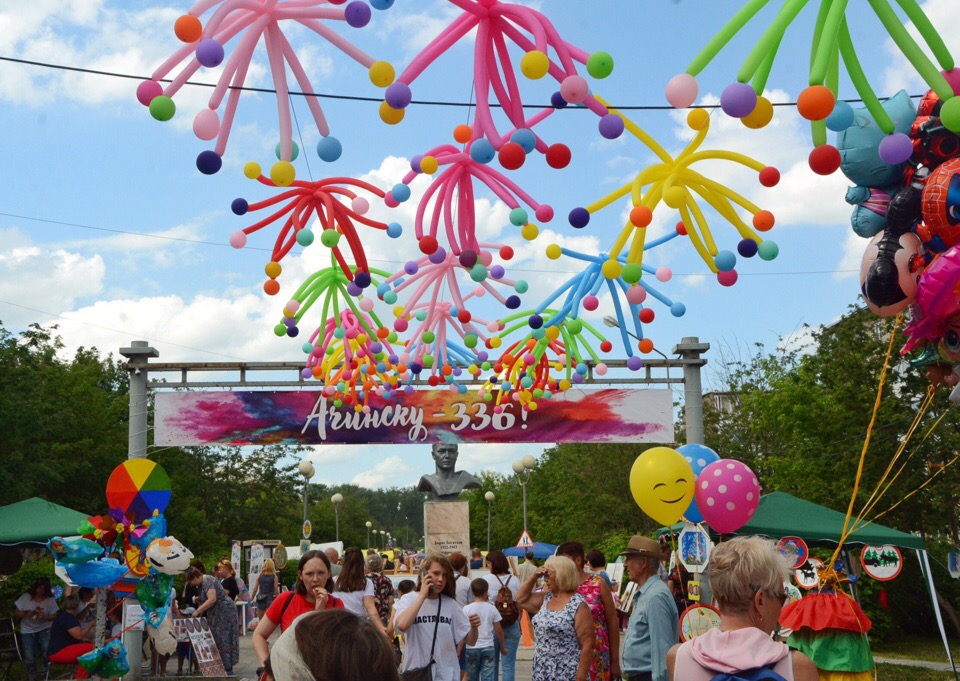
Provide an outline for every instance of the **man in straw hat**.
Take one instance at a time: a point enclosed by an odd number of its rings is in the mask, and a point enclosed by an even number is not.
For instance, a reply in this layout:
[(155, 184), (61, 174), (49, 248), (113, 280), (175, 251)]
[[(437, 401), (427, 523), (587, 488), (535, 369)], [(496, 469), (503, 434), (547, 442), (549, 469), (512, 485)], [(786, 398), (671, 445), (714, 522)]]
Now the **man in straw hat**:
[(666, 662), (667, 651), (679, 641), (679, 625), (676, 606), (672, 594), (658, 575), (660, 564), (660, 545), (656, 540), (634, 534), (629, 541), (627, 549), (619, 555), (625, 557), (625, 564), (629, 577), (637, 586), (623, 644), (622, 667), (628, 681), (668, 681)]

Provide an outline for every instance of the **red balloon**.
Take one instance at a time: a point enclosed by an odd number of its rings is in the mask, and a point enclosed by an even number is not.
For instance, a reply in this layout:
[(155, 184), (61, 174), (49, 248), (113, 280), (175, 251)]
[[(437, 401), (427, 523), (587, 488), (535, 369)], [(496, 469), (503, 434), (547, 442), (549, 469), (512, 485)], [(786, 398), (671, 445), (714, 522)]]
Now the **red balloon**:
[(512, 142), (506, 142), (500, 150), (498, 156), (500, 164), (506, 169), (513, 170), (520, 168), (526, 160), (526, 153), (518, 143)]
[(500, 257), (504, 260), (510, 260), (514, 255), (514, 249), (509, 246), (502, 246), (499, 251)]
[(781, 174), (777, 168), (771, 166), (767, 166), (759, 172), (759, 181), (763, 187), (772, 187), (777, 185), (781, 178)]
[(814, 172), (821, 175), (829, 175), (833, 173), (840, 167), (841, 157), (839, 150), (832, 145), (824, 144), (813, 149), (809, 156), (808, 162), (811, 169)]
[(429, 255), (437, 251), (439, 244), (437, 239), (430, 235), (426, 235), (419, 240), (419, 245), (420, 249), (424, 254)]
[(546, 161), (549, 166), (556, 169), (561, 169), (567, 166), (570, 162), (572, 154), (569, 148), (565, 145), (561, 143), (556, 143), (548, 147), (546, 154)]

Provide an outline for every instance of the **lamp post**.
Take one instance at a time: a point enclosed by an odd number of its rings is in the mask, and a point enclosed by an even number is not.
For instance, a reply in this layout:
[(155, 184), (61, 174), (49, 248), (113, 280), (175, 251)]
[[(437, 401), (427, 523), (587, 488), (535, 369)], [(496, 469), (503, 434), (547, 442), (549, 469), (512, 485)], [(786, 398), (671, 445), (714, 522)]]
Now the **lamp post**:
[(298, 469), (300, 473), (304, 478), (304, 487), (303, 498), (304, 504), (303, 521), (303, 540), (310, 540), (308, 513), (308, 483), (315, 473), (315, 468), (309, 460), (305, 459), (300, 462)]
[(495, 494), (491, 491), (487, 491), (484, 496), (484, 497), (488, 503), (488, 521), (487, 544), (487, 552), (489, 555), (491, 544), (491, 523), (492, 503), (495, 499)]
[(335, 537), (336, 541), (339, 541), (339, 504), (343, 501), (343, 497), (341, 493), (336, 493), (331, 497), (331, 501), (335, 507)]
[(380, 546), (381, 550), (386, 547), (385, 546), (385, 534), (386, 534), (385, 530), (381, 530), (379, 531), (380, 539)]
[(367, 529), (367, 548), (371, 548), (370, 541), (370, 531), (372, 526), (372, 522), (370, 521), (366, 521), (365, 525)]
[[(687, 443), (703, 444), (705, 437), (703, 418), (703, 399), (700, 368), (705, 362), (701, 355), (709, 349), (709, 344), (701, 343), (697, 337), (686, 337), (673, 348), (673, 352), (681, 356), (684, 361), (683, 368), (685, 429)], [(637, 336), (623, 328), (615, 317), (608, 315), (602, 319), (606, 326), (619, 329), (636, 340), (640, 340)], [(667, 361), (668, 359), (664, 353), (654, 348), (653, 350)], [(667, 371), (667, 378), (669, 383), (669, 365)]]
[(526, 486), (529, 482), (532, 469), (536, 467), (536, 458), (532, 455), (525, 455), (522, 459), (514, 461), (512, 468), (522, 489), (523, 509), (523, 529), (525, 533), (528, 529), (527, 522), (527, 505)]

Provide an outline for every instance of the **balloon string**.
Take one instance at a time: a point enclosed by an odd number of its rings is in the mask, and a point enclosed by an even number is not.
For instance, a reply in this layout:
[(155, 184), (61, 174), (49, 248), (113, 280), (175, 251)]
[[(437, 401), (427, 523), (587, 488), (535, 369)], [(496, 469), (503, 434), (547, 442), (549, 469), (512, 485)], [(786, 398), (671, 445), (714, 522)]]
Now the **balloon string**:
[(942, 465), (938, 471), (931, 476), (917, 488), (906, 495), (892, 506), (886, 510), (878, 514), (868, 522), (873, 522), (882, 516), (892, 511), (909, 498), (921, 490), (933, 481), (938, 476), (944, 472), (946, 468), (952, 465), (960, 458), (960, 453), (950, 461)]
[(895, 318), (893, 328), (890, 333), (890, 338), (880, 377), (873, 409), (859, 460), (857, 472), (840, 539), (828, 565), (833, 565), (838, 558), (844, 543), (849, 534), (850, 521), (862, 477), (865, 460), (872, 434), (883, 395), (883, 390), (896, 336), (896, 332), (900, 325), (902, 314), (898, 314)]
[(872, 511), (875, 506), (905, 469), (910, 460), (914, 456), (946, 414), (946, 412), (933, 423), (920, 442), (911, 452), (890, 480), (887, 480), (897, 461), (910, 441), (923, 416), (927, 411), (932, 403), (935, 395), (935, 390), (934, 386), (929, 386), (925, 397), (916, 415), (900, 445), (877, 484), (876, 488), (861, 510), (857, 515), (858, 519), (854, 523), (851, 534), (864, 524), (863, 518)]
[(288, 97), (290, 101), (290, 106), (300, 143), (301, 150), (304, 152), (303, 156), (307, 169), (310, 180), (312, 183), (314, 180), (309, 161), (309, 154), (306, 153), (306, 147), (305, 147), (299, 122), (296, 112), (293, 99), (293, 95), (288, 92)]

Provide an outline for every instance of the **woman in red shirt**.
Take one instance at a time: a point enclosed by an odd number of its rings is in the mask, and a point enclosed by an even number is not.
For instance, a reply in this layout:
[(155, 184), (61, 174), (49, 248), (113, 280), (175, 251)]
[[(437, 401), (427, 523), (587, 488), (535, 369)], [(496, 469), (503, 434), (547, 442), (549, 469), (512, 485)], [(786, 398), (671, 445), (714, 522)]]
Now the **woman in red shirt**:
[(253, 646), (259, 662), (263, 666), (269, 655), (268, 640), (278, 625), (283, 632), (300, 614), (311, 611), (344, 607), (343, 602), (332, 594), (334, 587), (329, 560), (323, 551), (311, 550), (302, 555), (298, 563), (297, 582), (294, 590), (282, 593), (276, 597), (259, 622), (253, 634)]

